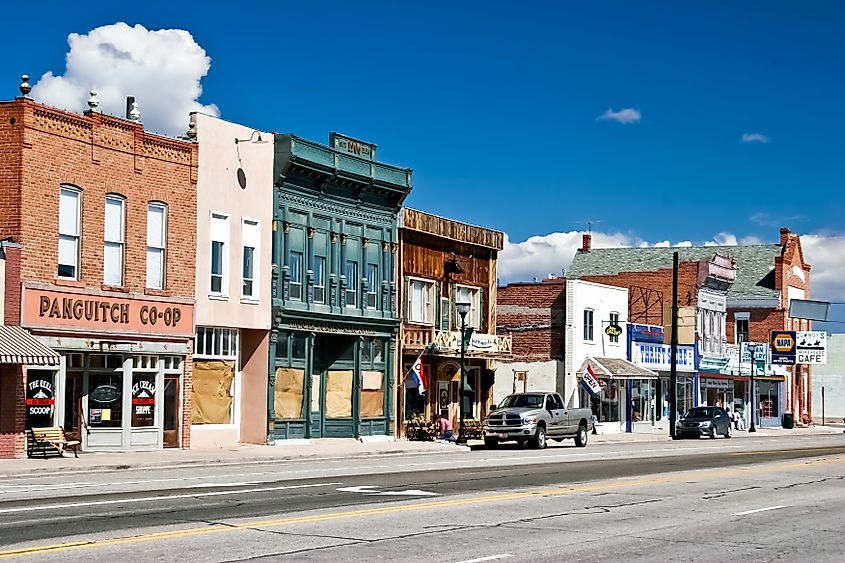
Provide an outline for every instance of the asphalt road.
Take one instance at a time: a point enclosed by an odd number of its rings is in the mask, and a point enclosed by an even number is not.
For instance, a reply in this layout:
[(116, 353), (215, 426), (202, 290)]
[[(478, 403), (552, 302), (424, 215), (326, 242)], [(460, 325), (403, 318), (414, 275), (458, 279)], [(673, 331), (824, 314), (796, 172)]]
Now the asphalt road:
[[(0, 557), (22, 557), (37, 560), (173, 560), (177, 554), (190, 554), (190, 561), (231, 561), (257, 558), (336, 561), (352, 557), (380, 561), (467, 561), (487, 557), (532, 561), (589, 560), (633, 560), (663, 552), (662, 561), (675, 559), (665, 546), (679, 543), (692, 551), (677, 560), (723, 561), (743, 552), (747, 558), (776, 556), (787, 560), (803, 546), (818, 549), (825, 541), (810, 541), (805, 530), (788, 545), (779, 546), (785, 521), (803, 527), (810, 519), (820, 519), (821, 530), (844, 531), (838, 515), (845, 493), (840, 492), (845, 474), (845, 437), (831, 436), (610, 445), (587, 448), (555, 447), (542, 451), (511, 449), (431, 456), (385, 456), (368, 460), (271, 463), (167, 470), (110, 472), (58, 477), (9, 480), (0, 486)], [(749, 515), (766, 525), (753, 527), (734, 547), (729, 540)], [(800, 521), (782, 512), (816, 498)], [(696, 551), (704, 541), (729, 542), (715, 551)], [(828, 560), (845, 560), (845, 550), (836, 543)], [(750, 541), (767, 547), (746, 553)], [(758, 507), (766, 510), (735, 516)], [(603, 549), (584, 551), (589, 544)], [(632, 541), (629, 531), (639, 530)]]

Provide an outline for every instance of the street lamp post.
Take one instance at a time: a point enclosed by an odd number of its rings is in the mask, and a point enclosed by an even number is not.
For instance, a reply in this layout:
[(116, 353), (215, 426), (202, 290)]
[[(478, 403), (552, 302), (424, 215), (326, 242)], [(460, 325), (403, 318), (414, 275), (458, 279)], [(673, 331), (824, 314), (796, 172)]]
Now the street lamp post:
[(466, 407), (465, 406), (466, 372), (465, 365), (466, 333), (466, 317), (470, 310), (470, 303), (462, 302), (458, 302), (455, 306), (461, 321), (460, 340), (461, 338), (460, 355), (460, 368), (461, 372), (459, 385), (460, 387), (459, 395), (460, 405), (459, 403), (460, 431), (456, 443), (460, 445), (467, 445), (467, 438), (465, 428)]

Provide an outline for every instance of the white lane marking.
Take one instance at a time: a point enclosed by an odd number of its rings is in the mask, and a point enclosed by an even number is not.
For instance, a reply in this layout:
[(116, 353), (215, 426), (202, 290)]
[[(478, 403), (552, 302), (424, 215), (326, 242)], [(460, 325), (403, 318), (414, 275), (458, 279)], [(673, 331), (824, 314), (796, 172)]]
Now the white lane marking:
[(344, 487), (336, 489), (337, 491), (344, 492), (362, 493), (371, 496), (439, 496), (438, 493), (414, 489), (410, 489), (394, 491), (380, 491), (374, 486), (355, 486), (351, 487)]
[(477, 563), (496, 560), (508, 558), (515, 556), (512, 554), (499, 554), (495, 555), (457, 562), (458, 563)]
[(301, 485), (285, 486), (211, 492), (201, 493), (193, 493), (174, 495), (132, 498), (73, 503), (66, 503), (37, 506), (29, 506), (6, 509), (0, 509), (0, 514), (27, 512), (72, 508), (120, 504), (126, 504), (167, 500), (189, 498), (194, 498), (262, 492), (332, 486), (343, 484), (338, 482)]
[(734, 516), (741, 516), (761, 512), (779, 509), (787, 507), (784, 505), (778, 505), (774, 506), (756, 509), (735, 513), (734, 512)]
[(226, 483), (200, 483), (192, 485), (191, 488), (208, 488), (248, 486), (253, 486), (259, 484), (255, 482), (228, 482)]

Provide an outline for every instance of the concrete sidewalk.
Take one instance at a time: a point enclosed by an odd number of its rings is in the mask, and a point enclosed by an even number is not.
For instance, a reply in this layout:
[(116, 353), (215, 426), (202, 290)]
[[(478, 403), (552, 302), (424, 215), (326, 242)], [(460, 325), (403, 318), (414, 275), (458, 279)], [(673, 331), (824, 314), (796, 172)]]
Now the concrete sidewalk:
[[(63, 457), (0, 460), (0, 478), (17, 478), (67, 474), (71, 472), (98, 472), (133, 469), (172, 468), (251, 463), (270, 463), (276, 461), (311, 461), (362, 458), (370, 456), (421, 455), (439, 455), (483, 451), (483, 442), (472, 440), (468, 448), (440, 442), (423, 442), (402, 440), (362, 441), (353, 439), (323, 438), (325, 439), (281, 441), (272, 446), (244, 445), (228, 449), (199, 449), (189, 450), (171, 449), (141, 452), (114, 452), (80, 453), (77, 460), (70, 452)], [(844, 425), (789, 429), (761, 428), (754, 434), (743, 431), (734, 431), (733, 437), (737, 439), (828, 434), (843, 434)], [(622, 433), (589, 436), (589, 445), (637, 442), (671, 442), (667, 431), (656, 430), (652, 432)]]

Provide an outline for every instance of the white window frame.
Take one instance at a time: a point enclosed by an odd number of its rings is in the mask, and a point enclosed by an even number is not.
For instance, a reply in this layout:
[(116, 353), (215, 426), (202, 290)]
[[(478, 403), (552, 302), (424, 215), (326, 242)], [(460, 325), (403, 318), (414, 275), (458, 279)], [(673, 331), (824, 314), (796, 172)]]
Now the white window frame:
[[(407, 297), (408, 311), (408, 317), (407, 322), (416, 324), (435, 325), (434, 304), (434, 295), (435, 283), (434, 281), (421, 278), (413, 278), (408, 278), (408, 293)], [(421, 288), (421, 293), (423, 300), (420, 310), (422, 314), (422, 318), (415, 318), (414, 284), (419, 284)]]
[[(235, 375), (233, 379), (231, 391), (232, 395), (232, 407), (230, 413), (230, 422), (221, 424), (206, 424), (192, 425), (192, 432), (199, 428), (215, 428), (239, 426), (240, 414), (241, 370), (240, 361), (240, 331), (236, 329), (202, 326), (198, 326), (195, 334), (194, 351), (193, 358), (197, 360), (235, 360)], [(211, 350), (207, 350), (205, 346), (205, 331), (211, 331)], [(223, 345), (228, 343), (228, 353), (224, 353)], [(199, 338), (202, 333), (203, 339)]]
[[(209, 269), (209, 293), (211, 296), (224, 297), (228, 297), (229, 293), (229, 277), (228, 273), (229, 263), (230, 230), (229, 215), (225, 213), (211, 212), (210, 217)], [(216, 242), (222, 245), (220, 260), (220, 273), (214, 273), (213, 262), (214, 264), (214, 248)], [(219, 291), (212, 290), (214, 277), (221, 277)]]
[[(253, 301), (259, 301), (260, 291), (260, 230), (260, 224), (259, 220), (250, 218), (242, 218), (242, 250), (241, 273), (242, 277), (241, 292), (241, 297), (246, 300)], [(251, 278), (246, 277), (246, 269), (247, 249), (252, 249), (252, 267)], [(247, 294), (246, 287), (248, 281), (251, 286), (251, 291)]]
[[(359, 285), (359, 261), (347, 259), (344, 268), (344, 272), (346, 275), (346, 286), (345, 290), (346, 294), (346, 307), (351, 308), (358, 308)], [(352, 275), (349, 275), (349, 268), (350, 264), (353, 265), (353, 270)], [(355, 298), (350, 302), (350, 295), (351, 295)]]
[[(103, 283), (108, 286), (119, 287), (124, 285), (125, 245), (126, 200), (123, 196), (116, 194), (107, 194), (105, 198), (104, 215), (104, 228), (103, 235), (104, 239), (103, 256)], [(119, 204), (119, 217), (110, 216), (110, 205)], [(115, 220), (119, 222), (116, 229), (109, 222)], [(112, 259), (116, 260), (117, 264), (111, 264)], [(110, 249), (117, 252), (109, 252)]]
[(303, 252), (296, 250), (291, 250), (289, 253), (289, 294), (291, 300), (300, 301), (304, 301), (303, 288), (303, 269), (305, 257)]
[[(378, 303), (379, 269), (378, 264), (368, 262), (366, 265), (366, 270), (365, 274), (368, 282), (367, 292), (365, 296), (365, 304), (367, 309), (378, 309)], [(370, 277), (371, 269), (376, 273), (372, 278)]]
[[(480, 331), (479, 320), (480, 320), (479, 313), (481, 288), (473, 286), (461, 285), (455, 285), (455, 303), (465, 302), (461, 295), (462, 290), (469, 294), (470, 310), (467, 315), (465, 321), (467, 327), (472, 327)], [(456, 329), (460, 329), (460, 325), (461, 321), (460, 316), (456, 314), (455, 317)]]
[[(168, 205), (162, 202), (148, 202), (147, 209), (147, 247), (146, 262), (146, 287), (150, 289), (163, 290), (166, 284), (166, 260), (168, 209)], [(154, 210), (161, 210), (162, 217), (160, 233), (155, 233), (152, 229), (152, 225), (151, 218)], [(158, 274), (159, 284), (151, 283), (151, 276)], [(153, 271), (158, 267), (158, 272)], [(155, 255), (155, 259), (150, 258)]]
[[(82, 190), (74, 186), (61, 184), (58, 211), (58, 229), (57, 278), (76, 280), (80, 280), (81, 228)], [(73, 248), (73, 275), (63, 275), (58, 271), (62, 265), (71, 266), (70, 262), (63, 264), (61, 260), (63, 246), (68, 247), (70, 244)], [(76, 201), (74, 210), (65, 209), (64, 214), (62, 204), (63, 194), (72, 194)], [(67, 212), (74, 214), (74, 225), (69, 224), (71, 217), (64, 216)]]
[[(326, 280), (326, 268), (327, 260), (325, 256), (319, 255), (313, 255), (313, 264), (312, 264), (314, 280), (313, 291), (313, 302), (316, 304), (325, 304), (326, 300), (325, 284)], [(319, 291), (319, 298), (318, 295), (318, 289)]]
[[(584, 342), (595, 342), (595, 328), (594, 324), (595, 316), (595, 310), (591, 308), (585, 308), (583, 311), (582, 321), (583, 319), (583, 327), (582, 334)], [(589, 315), (589, 321), (587, 320)]]

